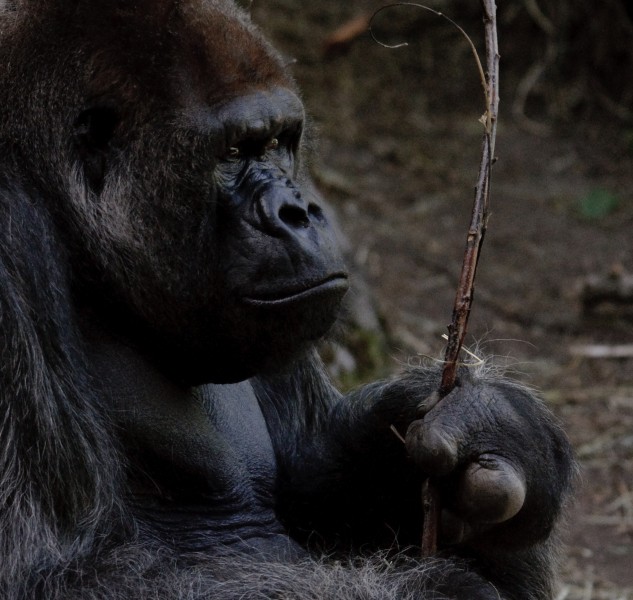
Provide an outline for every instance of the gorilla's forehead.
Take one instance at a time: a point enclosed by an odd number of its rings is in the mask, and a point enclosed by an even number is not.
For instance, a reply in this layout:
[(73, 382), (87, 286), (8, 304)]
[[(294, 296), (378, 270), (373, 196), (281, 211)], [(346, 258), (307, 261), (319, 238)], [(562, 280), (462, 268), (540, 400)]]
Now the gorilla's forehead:
[[(85, 31), (87, 44), (98, 49), (92, 56), (95, 67), (93, 83), (106, 88), (122, 81), (115, 71), (137, 79), (136, 87), (145, 100), (167, 96), (172, 103), (175, 95), (189, 103), (192, 95), (199, 103), (215, 104), (217, 100), (273, 85), (294, 89), (294, 84), (285, 71), (283, 60), (263, 37), (247, 15), (231, 2), (215, 0), (148, 0), (140, 2), (118, 3), (97, 2), (96, 12), (93, 4)], [(114, 43), (103, 44), (99, 39), (104, 35), (115, 38)], [(103, 48), (113, 49), (107, 54), (103, 54)], [(104, 32), (104, 22), (109, 25)], [(128, 6), (122, 10), (121, 4)]]
[(228, 0), (22, 0), (11, 8), (4, 8), (0, 14), (0, 40), (22, 39), (31, 50), (31, 55), (11, 56), (12, 62), (24, 62), (26, 73), (38, 70), (28, 66), (35, 61), (43, 72), (54, 70), (71, 83), (71, 89), (62, 92), (65, 96), (76, 95), (86, 97), (111, 96), (132, 106), (148, 106), (162, 102), (168, 106), (192, 100), (209, 104), (247, 92), (272, 86), (296, 89), (291, 77), (285, 71), (284, 60), (263, 37), (247, 13)]
[(178, 40), (178, 50), (183, 53), (182, 59), (187, 68), (184, 73), (189, 79), (194, 88), (200, 91), (210, 100), (219, 98), (223, 100), (237, 94), (242, 95), (245, 90), (260, 88), (271, 85), (294, 88), (294, 84), (288, 76), (281, 58), (264, 39), (246, 16), (234, 9), (227, 13), (226, 9), (218, 10), (214, 3), (198, 2), (188, 2), (182, 6), (182, 24), (185, 35)]

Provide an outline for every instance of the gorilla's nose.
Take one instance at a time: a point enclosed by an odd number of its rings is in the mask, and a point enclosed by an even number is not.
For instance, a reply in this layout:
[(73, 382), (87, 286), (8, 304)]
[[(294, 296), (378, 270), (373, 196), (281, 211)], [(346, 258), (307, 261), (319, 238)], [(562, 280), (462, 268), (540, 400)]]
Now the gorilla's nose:
[(325, 224), (325, 217), (320, 206), (314, 202), (308, 201), (296, 187), (290, 179), (285, 180), (278, 180), (268, 186), (259, 197), (258, 204), (262, 226), (272, 235), (291, 236), (306, 235), (311, 230)]

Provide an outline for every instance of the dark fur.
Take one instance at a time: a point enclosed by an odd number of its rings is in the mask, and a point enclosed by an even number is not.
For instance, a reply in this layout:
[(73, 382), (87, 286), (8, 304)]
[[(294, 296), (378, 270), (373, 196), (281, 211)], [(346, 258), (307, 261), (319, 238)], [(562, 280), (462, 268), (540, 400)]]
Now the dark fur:
[[(279, 598), (316, 599), (544, 599), (550, 597), (555, 544), (553, 535), (572, 470), (568, 443), (547, 412), (529, 391), (510, 383), (463, 376), (458, 390), (424, 420), (458, 447), (457, 466), (438, 480), (445, 505), (459, 515), (468, 504), (460, 490), (464, 468), (485, 456), (502, 457), (525, 478), (527, 494), (519, 514), (494, 526), (468, 515), (476, 534), (430, 561), (412, 559), (421, 525), (420, 486), (423, 475), (389, 428), (394, 424), (403, 434), (418, 415), (419, 406), (437, 387), (437, 373), (417, 369), (342, 397), (329, 382), (310, 346), (334, 320), (339, 291), (283, 311), (240, 312), (231, 292), (256, 284), (284, 290), (292, 273), (298, 282), (315, 281), (340, 269), (323, 215), (315, 199), (297, 201), (302, 167), (293, 167), (293, 184), (274, 160), (260, 164), (242, 186), (221, 157), (233, 142), (204, 134), (219, 118), (238, 120), (222, 134), (238, 135), (243, 96), (248, 115), (262, 90), (274, 90), (280, 111), (295, 112), (294, 87), (279, 58), (242, 13), (226, 0), (19, 0), (0, 3), (0, 471), (0, 599), (5, 600), (152, 600)], [(223, 204), (221, 189), (230, 200), (246, 190), (277, 206), (295, 206), (276, 231), (238, 204), (229, 211)], [(311, 242), (296, 241), (309, 228)]]

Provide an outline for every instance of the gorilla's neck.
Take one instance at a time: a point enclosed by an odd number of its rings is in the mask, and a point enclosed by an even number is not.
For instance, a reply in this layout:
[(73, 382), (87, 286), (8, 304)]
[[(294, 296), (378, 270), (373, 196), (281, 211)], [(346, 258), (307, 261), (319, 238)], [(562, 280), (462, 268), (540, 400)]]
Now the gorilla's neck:
[(213, 435), (213, 430), (196, 389), (180, 387), (169, 379), (136, 349), (123, 340), (115, 339), (92, 327), (87, 334), (91, 371), (100, 384), (104, 401), (104, 410), (118, 429), (125, 446), (135, 448), (132, 456), (153, 455), (166, 466), (170, 464), (203, 477), (212, 461), (212, 449), (204, 441)]
[[(258, 538), (258, 531), (274, 532), (281, 529), (274, 516), (272, 500), (276, 469), (274, 455), (266, 426), (250, 383), (184, 388), (173, 383), (134, 348), (121, 340), (112, 338), (92, 324), (85, 328), (91, 372), (101, 385), (104, 412), (117, 429), (127, 461), (129, 501), (141, 526), (166, 542), (182, 549), (201, 550), (222, 544), (233, 544), (235, 539)], [(234, 528), (217, 527), (218, 514), (224, 519), (233, 513)]]

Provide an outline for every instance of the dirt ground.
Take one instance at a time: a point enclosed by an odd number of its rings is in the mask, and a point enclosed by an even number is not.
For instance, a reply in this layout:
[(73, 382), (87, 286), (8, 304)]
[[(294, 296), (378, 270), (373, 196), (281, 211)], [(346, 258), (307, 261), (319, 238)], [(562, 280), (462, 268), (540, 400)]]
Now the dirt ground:
[[(468, 343), (480, 355), (493, 358), (515, 376), (537, 388), (564, 422), (581, 463), (581, 480), (566, 535), (567, 545), (558, 600), (633, 600), (633, 356), (633, 303), (626, 297), (588, 307), (582, 303), (582, 289), (594, 276), (607, 283), (622, 281), (633, 272), (633, 126), (599, 111), (553, 126), (545, 118), (534, 125), (510, 110), (522, 75), (512, 68), (502, 91), (496, 162), (493, 173), (492, 212), (481, 261)], [(380, 47), (364, 34), (345, 53), (326, 59), (322, 45), (329, 34), (364, 7), (360, 2), (327, 0), (311, 4), (290, 0), (269, 0), (252, 4), (253, 15), (293, 64), (317, 133), (311, 170), (318, 185), (336, 209), (353, 249), (352, 257), (366, 275), (387, 333), (392, 367), (422, 355), (440, 356), (460, 265), (479, 159), (483, 105), (475, 68), (465, 46), (446, 25), (422, 21), (410, 13), (388, 20), (387, 34), (420, 41), (395, 51)], [(587, 356), (595, 345), (608, 352), (606, 357)], [(502, 58), (505, 44), (503, 24), (500, 29)]]

